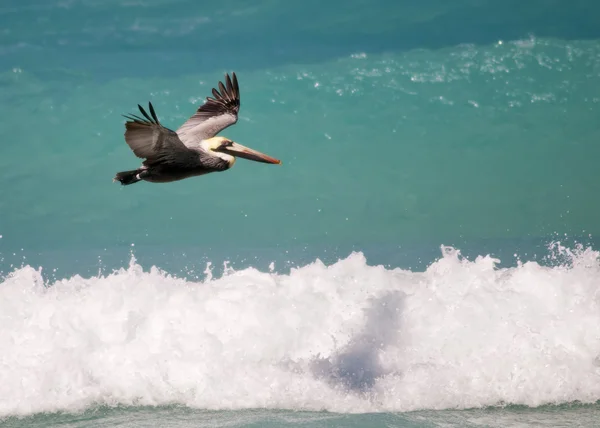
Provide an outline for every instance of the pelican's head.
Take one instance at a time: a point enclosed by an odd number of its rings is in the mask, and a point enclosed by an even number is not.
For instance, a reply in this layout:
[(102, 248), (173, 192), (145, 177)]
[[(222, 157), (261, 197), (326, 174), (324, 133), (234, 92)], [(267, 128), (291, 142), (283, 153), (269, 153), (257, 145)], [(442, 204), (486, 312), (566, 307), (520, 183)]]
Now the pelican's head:
[(281, 164), (281, 161), (254, 150), (241, 145), (225, 137), (215, 137), (205, 140), (205, 149), (228, 162), (230, 168), (234, 164), (237, 157), (264, 163), (275, 164)]

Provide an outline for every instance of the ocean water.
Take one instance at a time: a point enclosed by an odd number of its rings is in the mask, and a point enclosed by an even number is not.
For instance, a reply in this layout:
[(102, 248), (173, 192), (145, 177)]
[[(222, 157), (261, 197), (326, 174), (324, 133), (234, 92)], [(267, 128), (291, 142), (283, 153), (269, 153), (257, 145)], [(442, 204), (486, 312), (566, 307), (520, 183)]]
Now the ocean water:
[[(0, 288), (0, 425), (9, 427), (188, 426), (422, 427), (593, 426), (600, 416), (600, 174), (596, 165), (600, 155), (600, 4), (592, 1), (363, 1), (293, 2), (232, 0), (217, 2), (146, 0), (5, 0), (0, 6)], [(123, 140), (124, 117), (151, 100), (163, 125), (176, 129), (231, 70), (237, 72), (241, 94), (240, 118), (222, 134), (283, 161), (281, 167), (238, 160), (231, 170), (169, 184), (140, 183), (125, 188), (111, 181), (116, 172), (140, 165)]]

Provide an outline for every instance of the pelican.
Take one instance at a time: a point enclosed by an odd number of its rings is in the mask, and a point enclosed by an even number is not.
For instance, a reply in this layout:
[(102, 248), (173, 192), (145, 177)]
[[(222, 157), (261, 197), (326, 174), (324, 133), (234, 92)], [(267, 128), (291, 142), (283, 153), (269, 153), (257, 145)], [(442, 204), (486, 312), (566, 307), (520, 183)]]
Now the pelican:
[(149, 114), (138, 104), (139, 109), (144, 118), (132, 114), (123, 116), (128, 120), (125, 124), (125, 141), (136, 156), (143, 159), (142, 166), (134, 170), (118, 172), (113, 180), (125, 185), (133, 184), (143, 180), (154, 183), (164, 183), (176, 181), (213, 172), (225, 171), (233, 166), (237, 157), (270, 164), (282, 164), (279, 160), (244, 146), (217, 134), (237, 122), (240, 105), (240, 93), (236, 74), (232, 72), (232, 77), (225, 75), (226, 86), (219, 80), (219, 90), (212, 88), (213, 97), (207, 97), (206, 102), (199, 107), (195, 113), (175, 131), (163, 126), (159, 121), (153, 106), (149, 103)]

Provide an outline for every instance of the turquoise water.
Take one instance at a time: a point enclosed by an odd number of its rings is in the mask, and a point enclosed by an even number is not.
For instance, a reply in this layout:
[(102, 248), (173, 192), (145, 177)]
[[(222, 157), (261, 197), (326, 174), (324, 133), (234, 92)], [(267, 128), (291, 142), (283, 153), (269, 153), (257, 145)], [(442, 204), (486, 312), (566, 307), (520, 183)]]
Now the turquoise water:
[[(203, 4), (187, 0), (8, 1), (0, 8), (0, 224), (0, 417), (10, 426), (69, 424), (76, 426), (135, 424), (211, 425), (400, 426), (543, 424), (549, 419), (588, 424), (597, 414), (600, 343), (598, 236), (600, 69), (599, 5), (591, 1), (518, 1), (324, 2), (227, 1)], [(123, 140), (124, 115), (151, 101), (162, 123), (176, 130), (226, 73), (237, 73), (241, 91), (240, 119), (222, 134), (284, 161), (281, 167), (238, 160), (232, 170), (169, 184), (140, 183), (125, 188), (111, 181), (116, 172), (140, 165)]]

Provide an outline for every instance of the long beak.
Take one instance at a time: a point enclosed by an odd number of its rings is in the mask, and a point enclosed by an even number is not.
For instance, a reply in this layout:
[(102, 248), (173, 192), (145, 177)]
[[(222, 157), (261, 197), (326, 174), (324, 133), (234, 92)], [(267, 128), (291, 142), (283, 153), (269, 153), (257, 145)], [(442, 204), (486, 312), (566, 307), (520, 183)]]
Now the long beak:
[(234, 142), (233, 144), (225, 148), (222, 148), (220, 151), (242, 158), (259, 162), (273, 164), (281, 164), (281, 161), (259, 152), (252, 149), (246, 147)]

